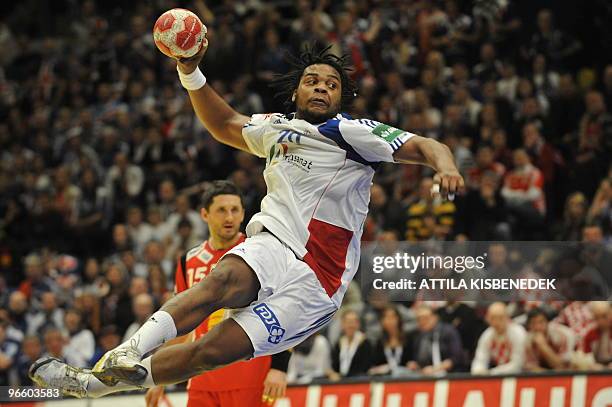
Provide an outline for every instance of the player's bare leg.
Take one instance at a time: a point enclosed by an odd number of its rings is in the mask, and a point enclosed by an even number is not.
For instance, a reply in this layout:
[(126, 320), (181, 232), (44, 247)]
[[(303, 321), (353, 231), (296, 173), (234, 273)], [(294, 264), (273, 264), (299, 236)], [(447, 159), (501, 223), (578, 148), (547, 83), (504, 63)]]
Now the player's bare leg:
[[(196, 285), (171, 299), (144, 324), (129, 340), (105, 354), (95, 366), (92, 373), (96, 377), (87, 384), (88, 395), (102, 395), (111, 392), (106, 386), (117, 386), (115, 391), (126, 390), (125, 386), (118, 386), (119, 383), (149, 387), (153, 385), (151, 357), (141, 362), (142, 356), (177, 336), (189, 333), (214, 311), (223, 308), (241, 308), (247, 306), (256, 299), (260, 284), (253, 270), (238, 256), (228, 255), (219, 262), (213, 273)], [(228, 336), (224, 337), (223, 346), (203, 349), (209, 341), (198, 342), (184, 354), (190, 363), (184, 362), (184, 368), (196, 359), (198, 365), (197, 369), (209, 369), (247, 357), (253, 352), (250, 341), (242, 329), (236, 325), (227, 335), (237, 334), (237, 343), (230, 349)], [(57, 369), (44, 369), (44, 377), (40, 370), (33, 368), (30, 373), (32, 379), (40, 383), (68, 379), (52, 377), (54, 373), (65, 370), (55, 362), (52, 366), (58, 365)], [(164, 358), (158, 374), (163, 378), (168, 376), (163, 364)], [(192, 351), (197, 351), (198, 359), (194, 358)], [(220, 351), (228, 352), (227, 356), (219, 355)], [(187, 370), (181, 370), (181, 374), (186, 375)]]
[(105, 355), (94, 367), (93, 374), (106, 385), (114, 386), (120, 381), (133, 384), (142, 384), (151, 369), (139, 363), (143, 356), (178, 335), (183, 335), (192, 331), (206, 318), (215, 311), (222, 308), (240, 308), (248, 305), (255, 300), (260, 286), (257, 277), (250, 267), (239, 256), (229, 255), (221, 260), (213, 272), (199, 283), (171, 299), (158, 311), (127, 341)]
[(217, 325), (209, 332), (197, 341), (168, 347), (161, 349), (151, 357), (152, 378), (156, 385), (179, 383), (203, 372), (227, 365), (236, 361), (243, 360), (252, 356), (254, 350), (250, 339), (240, 325), (232, 319), (226, 319)]

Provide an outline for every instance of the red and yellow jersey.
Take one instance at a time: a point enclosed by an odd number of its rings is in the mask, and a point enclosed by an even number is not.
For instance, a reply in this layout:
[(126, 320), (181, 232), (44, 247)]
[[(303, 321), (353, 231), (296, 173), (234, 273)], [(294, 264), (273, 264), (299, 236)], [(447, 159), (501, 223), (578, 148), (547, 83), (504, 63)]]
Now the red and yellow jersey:
[[(250, 388), (263, 388), (263, 382), (270, 368), (271, 362), (271, 356), (266, 356), (253, 359), (249, 361), (238, 362), (222, 368), (211, 371), (190, 379), (187, 389), (197, 391), (223, 391)], [(221, 250), (214, 250), (206, 240), (202, 245), (192, 248), (182, 257), (177, 266), (175, 285), (175, 292), (179, 293), (193, 286), (212, 272), (216, 264), (229, 249)], [(191, 336), (195, 341), (204, 335), (220, 322), (229, 316), (228, 310), (222, 309), (212, 314), (197, 327)], [(246, 238), (241, 234), (238, 244)]]

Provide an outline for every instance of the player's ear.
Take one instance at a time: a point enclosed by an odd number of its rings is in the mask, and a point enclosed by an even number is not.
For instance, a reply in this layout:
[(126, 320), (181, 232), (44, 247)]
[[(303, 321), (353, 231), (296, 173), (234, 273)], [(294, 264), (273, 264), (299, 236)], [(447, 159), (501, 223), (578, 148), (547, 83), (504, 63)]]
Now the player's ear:
[(294, 102), (295, 102), (296, 98), (296, 91), (294, 91), (292, 95), (291, 101)]
[(201, 218), (204, 222), (208, 223), (208, 212), (205, 207), (201, 208), (200, 214)]

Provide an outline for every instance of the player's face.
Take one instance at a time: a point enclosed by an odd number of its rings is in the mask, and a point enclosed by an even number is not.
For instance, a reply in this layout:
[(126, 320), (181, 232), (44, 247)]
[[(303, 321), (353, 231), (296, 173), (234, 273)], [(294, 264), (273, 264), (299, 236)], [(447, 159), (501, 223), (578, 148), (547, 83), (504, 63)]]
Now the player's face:
[(310, 66), (305, 69), (295, 94), (295, 98), (297, 117), (312, 123), (322, 123), (340, 113), (341, 99), (341, 82), (340, 75), (335, 69), (328, 65), (324, 64), (316, 64)]
[(223, 240), (232, 240), (239, 232), (240, 225), (244, 219), (244, 209), (241, 203), (240, 197), (236, 195), (224, 194), (215, 196), (211, 204), (208, 209), (203, 208), (201, 214), (204, 221), (208, 223), (210, 234)]

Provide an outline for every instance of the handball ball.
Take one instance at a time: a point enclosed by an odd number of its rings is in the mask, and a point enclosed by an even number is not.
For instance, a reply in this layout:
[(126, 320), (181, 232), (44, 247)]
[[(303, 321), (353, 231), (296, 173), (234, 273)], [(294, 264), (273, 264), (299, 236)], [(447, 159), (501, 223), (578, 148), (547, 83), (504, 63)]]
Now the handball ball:
[(196, 15), (187, 9), (176, 8), (165, 12), (158, 18), (154, 26), (153, 31), (154, 42), (159, 50), (166, 55), (175, 58), (189, 58), (199, 52), (206, 40), (205, 37), (207, 29)]

